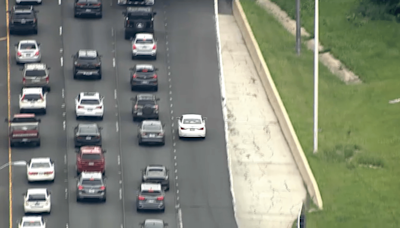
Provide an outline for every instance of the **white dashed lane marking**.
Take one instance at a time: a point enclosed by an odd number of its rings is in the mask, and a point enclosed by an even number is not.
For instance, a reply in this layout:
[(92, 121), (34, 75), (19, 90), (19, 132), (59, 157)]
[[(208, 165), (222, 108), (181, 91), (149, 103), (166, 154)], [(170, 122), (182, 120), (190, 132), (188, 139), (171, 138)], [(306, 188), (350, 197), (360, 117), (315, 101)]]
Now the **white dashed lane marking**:
[(63, 66), (63, 57), (60, 57), (60, 64), (62, 68)]
[(62, 27), (63, 26), (60, 26), (59, 29), (59, 35), (62, 36), (62, 30), (63, 32)]

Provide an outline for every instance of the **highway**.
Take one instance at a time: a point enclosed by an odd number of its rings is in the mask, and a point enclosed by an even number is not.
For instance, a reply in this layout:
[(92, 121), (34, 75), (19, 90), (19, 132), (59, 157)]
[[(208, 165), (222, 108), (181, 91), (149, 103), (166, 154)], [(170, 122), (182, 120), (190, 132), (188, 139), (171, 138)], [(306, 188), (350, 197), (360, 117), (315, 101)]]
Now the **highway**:
[[(53, 184), (28, 185), (24, 168), (13, 167), (13, 223), (23, 216), (22, 193), (31, 186), (41, 186), (49, 188), (52, 193), (52, 214), (45, 216), (48, 221), (48, 227), (58, 226), (98, 228), (119, 227), (139, 227), (138, 223), (147, 218), (160, 218), (169, 223), (169, 227), (199, 227), (232, 228), (236, 227), (232, 206), (228, 173), (219, 81), (219, 76), (214, 17), (214, 4), (212, 0), (198, 1), (192, 0), (186, 1), (168, 0), (156, 2), (155, 35), (158, 40), (158, 56), (156, 61), (150, 61), (159, 69), (159, 91), (155, 93), (160, 99), (160, 119), (165, 123), (166, 133), (166, 145), (161, 147), (138, 147), (136, 137), (137, 125), (131, 121), (131, 99), (136, 93), (130, 91), (129, 82), (129, 68), (136, 63), (144, 63), (149, 61), (132, 61), (130, 57), (131, 43), (123, 39), (123, 7), (117, 6), (115, 1), (103, 1), (103, 19), (74, 19), (73, 14), (73, 1), (46, 1), (43, 5), (35, 7), (39, 10), (39, 34), (35, 36), (10, 36), (11, 50), (11, 113), (18, 112), (18, 96), (21, 86), (21, 73), (14, 60), (14, 43), (21, 39), (35, 39), (42, 44), (43, 62), (51, 67), (51, 82), (52, 90), (48, 96), (48, 114), (42, 117), (41, 129), (42, 143), (40, 148), (24, 148), (12, 149), (12, 160), (27, 160), (32, 157), (49, 156), (56, 162), (56, 180)], [(75, 155), (73, 141), (73, 129), (79, 121), (74, 120), (74, 100), (78, 93), (88, 91), (100, 92), (105, 98), (105, 115), (103, 121), (96, 121), (103, 129), (103, 147), (107, 149), (106, 158), (107, 182), (107, 203), (76, 203), (76, 188)], [(135, 206), (136, 192), (140, 184), (141, 170), (148, 164), (161, 164), (170, 169), (171, 188), (166, 197), (166, 213), (137, 213)], [(74, 80), (72, 74), (72, 56), (80, 49), (96, 49), (102, 56), (103, 77), (101, 81), (82, 81)], [(177, 140), (176, 121), (172, 118), (186, 113), (200, 113), (208, 118), (207, 140)], [(7, 151), (6, 138), (1, 146)], [(0, 158), (8, 160), (6, 155), (2, 154)], [(4, 182), (0, 188), (8, 188)], [(8, 194), (2, 192), (2, 197)]]

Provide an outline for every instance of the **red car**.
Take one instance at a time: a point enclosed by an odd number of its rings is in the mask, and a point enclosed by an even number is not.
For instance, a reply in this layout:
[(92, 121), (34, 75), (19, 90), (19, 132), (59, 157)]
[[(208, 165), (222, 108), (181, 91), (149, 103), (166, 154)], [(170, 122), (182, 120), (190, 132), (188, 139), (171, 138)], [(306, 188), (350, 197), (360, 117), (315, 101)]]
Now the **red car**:
[(105, 175), (105, 160), (104, 153), (106, 153), (106, 150), (103, 150), (101, 147), (97, 146), (84, 146), (79, 149), (76, 150), (77, 154), (76, 167), (77, 175), (84, 171), (91, 172), (101, 172)]

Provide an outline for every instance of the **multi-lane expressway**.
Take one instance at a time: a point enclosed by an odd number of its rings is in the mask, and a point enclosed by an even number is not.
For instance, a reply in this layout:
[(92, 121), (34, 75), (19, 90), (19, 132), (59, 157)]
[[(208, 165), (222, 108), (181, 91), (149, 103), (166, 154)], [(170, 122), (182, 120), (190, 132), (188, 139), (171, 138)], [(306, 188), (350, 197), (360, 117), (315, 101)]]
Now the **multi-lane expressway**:
[[(48, 227), (86, 227), (90, 228), (129, 227), (138, 227), (138, 223), (147, 218), (160, 218), (169, 223), (169, 227), (190, 227), (235, 228), (236, 224), (234, 217), (229, 182), (221, 101), (214, 15), (214, 2), (210, 0), (159, 0), (154, 7), (158, 14), (155, 20), (155, 34), (158, 40), (158, 59), (152, 63), (159, 68), (159, 90), (156, 94), (160, 99), (160, 118), (166, 125), (166, 145), (162, 147), (138, 147), (136, 139), (137, 125), (132, 122), (130, 98), (134, 95), (129, 86), (129, 69), (133, 64), (147, 61), (132, 61), (130, 57), (131, 43), (123, 39), (123, 26), (122, 7), (116, 5), (116, 1), (103, 0), (103, 19), (74, 19), (73, 14), (73, 1), (44, 1), (43, 5), (35, 7), (39, 10), (39, 34), (34, 36), (10, 36), (9, 42), (10, 48), (10, 73), (7, 78), (7, 56), (3, 56), (0, 63), (3, 76), (0, 83), (3, 108), (0, 114), (6, 117), (7, 91), (9, 77), (11, 114), (18, 112), (18, 96), (21, 86), (21, 73), (14, 59), (14, 43), (22, 39), (35, 39), (41, 43), (43, 62), (51, 67), (51, 82), (52, 90), (48, 96), (48, 114), (41, 117), (42, 121), (40, 130), (42, 139), (41, 148), (17, 148), (8, 150), (7, 133), (7, 123), (3, 125), (0, 160), (6, 164), (11, 154), (12, 160), (27, 160), (33, 157), (50, 156), (56, 163), (56, 181), (51, 184), (28, 184), (26, 180), (26, 169), (19, 167), (12, 168), (12, 209), (9, 214), (8, 204), (1, 204), (1, 221), (11, 220), (11, 225), (16, 226), (16, 221), (23, 216), (22, 194), (29, 187), (45, 187), (51, 189), (53, 206), (51, 215), (46, 215)], [(105, 96), (105, 116), (103, 121), (97, 121), (103, 128), (103, 147), (108, 150), (106, 158), (108, 198), (105, 204), (77, 203), (75, 196), (76, 181), (75, 170), (75, 157), (73, 141), (73, 129), (77, 123), (74, 114), (74, 98), (82, 91), (96, 91)], [(140, 170), (148, 164), (162, 164), (170, 168), (171, 189), (166, 196), (166, 213), (153, 213), (137, 214), (135, 207), (136, 191), (140, 183)], [(103, 79), (99, 81), (77, 81), (72, 78), (72, 55), (79, 49), (97, 49), (102, 56)], [(174, 117), (185, 113), (200, 113), (208, 118), (207, 140), (178, 140), (176, 136), (176, 124)], [(4, 203), (8, 197), (8, 173), (4, 170), (0, 173), (2, 179), (0, 191)], [(4, 44), (0, 46), (2, 53), (7, 53), (4, 41), (0, 41)], [(0, 227), (6, 227), (8, 223), (2, 222)], [(3, 4), (2, 12), (5, 16), (5, 8)], [(15, 3), (9, 2), (10, 8)]]

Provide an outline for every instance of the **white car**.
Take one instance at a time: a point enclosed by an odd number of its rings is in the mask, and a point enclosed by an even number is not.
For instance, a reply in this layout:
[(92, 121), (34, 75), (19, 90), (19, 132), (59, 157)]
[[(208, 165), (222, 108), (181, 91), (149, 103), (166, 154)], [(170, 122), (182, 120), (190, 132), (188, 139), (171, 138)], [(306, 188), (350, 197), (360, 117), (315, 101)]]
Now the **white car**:
[(16, 62), (17, 64), (28, 63), (36, 63), (41, 62), (41, 56), (40, 43), (39, 43), (35, 40), (22, 40), (15, 44), (15, 50), (16, 56), (15, 54)]
[(49, 158), (33, 158), (28, 162), (27, 167), (27, 178), (29, 182), (40, 181), (54, 181), (55, 177), (55, 171), (54, 162)]
[(104, 114), (104, 105), (103, 103), (104, 97), (102, 96), (97, 92), (82, 92), (75, 98), (76, 114), (76, 119), (78, 119), (81, 117), (94, 117), (98, 118), (102, 121)]
[(46, 101), (47, 93), (43, 88), (37, 87), (33, 87), (35, 88), (24, 88), (23, 87), (22, 92), (19, 96), (19, 105), (20, 113), (35, 113), (39, 112), (45, 114), (46, 114), (46, 106), (47, 108)]
[(24, 216), (18, 223), (18, 228), (46, 228), (46, 223), (43, 218), (42, 216)]
[(34, 188), (32, 189), (28, 189), (26, 193), (24, 195), (24, 210), (25, 214), (30, 213), (50, 213), (51, 211), (51, 195), (49, 191), (47, 189), (43, 188)]
[(177, 118), (178, 120), (178, 134), (180, 138), (188, 137), (192, 137), (197, 138), (195, 137), (201, 138), (205, 138), (206, 136), (206, 120), (207, 118), (197, 114), (186, 114)]
[(132, 59), (134, 59), (137, 57), (150, 57), (155, 60), (157, 57), (157, 42), (153, 35), (154, 34), (146, 33), (138, 33), (132, 41)]

